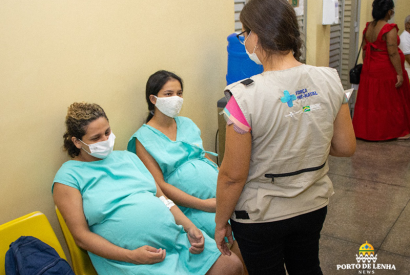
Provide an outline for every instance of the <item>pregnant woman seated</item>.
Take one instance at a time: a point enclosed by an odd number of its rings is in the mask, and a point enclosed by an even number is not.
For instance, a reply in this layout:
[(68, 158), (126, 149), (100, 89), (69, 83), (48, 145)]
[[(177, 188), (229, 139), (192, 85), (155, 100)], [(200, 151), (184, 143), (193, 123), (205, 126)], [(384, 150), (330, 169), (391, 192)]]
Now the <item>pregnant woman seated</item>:
[(165, 197), (152, 176), (136, 155), (125, 151), (113, 151), (115, 137), (111, 130), (108, 119), (103, 109), (98, 104), (74, 103), (69, 107), (66, 119), (66, 132), (64, 136), (64, 148), (72, 159), (62, 165), (55, 177), (52, 189), (55, 203), (60, 210), (78, 246), (88, 251), (92, 262), (98, 274), (242, 274), (242, 263), (235, 255), (221, 256), (214, 241), (195, 226), (169, 199)]
[[(207, 152), (203, 148), (200, 130), (192, 120), (186, 117), (177, 116), (181, 109), (183, 101), (183, 82), (181, 78), (172, 72), (161, 70), (150, 76), (146, 85), (146, 97), (149, 113), (146, 123), (130, 138), (127, 149), (131, 152), (136, 153), (151, 173), (165, 194), (176, 203), (187, 217), (200, 229), (214, 239), (215, 232), (216, 186), (218, 175), (218, 166), (207, 156)], [(230, 239), (231, 250), (241, 258), (237, 242)]]

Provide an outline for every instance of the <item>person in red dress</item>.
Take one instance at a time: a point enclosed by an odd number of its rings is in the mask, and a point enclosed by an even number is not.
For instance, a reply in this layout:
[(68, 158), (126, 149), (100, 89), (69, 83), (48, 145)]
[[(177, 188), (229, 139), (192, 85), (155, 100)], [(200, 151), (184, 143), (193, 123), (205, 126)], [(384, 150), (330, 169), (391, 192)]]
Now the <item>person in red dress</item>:
[(400, 43), (397, 25), (387, 23), (394, 14), (394, 5), (393, 0), (374, 0), (372, 14), (374, 21), (368, 22), (363, 32), (363, 63), (357, 99), (354, 113), (353, 122), (355, 133), (357, 138), (374, 141), (386, 140), (398, 138), (401, 139), (410, 139), (410, 92), (409, 77), (404, 67), (405, 58), (402, 51), (397, 47)]

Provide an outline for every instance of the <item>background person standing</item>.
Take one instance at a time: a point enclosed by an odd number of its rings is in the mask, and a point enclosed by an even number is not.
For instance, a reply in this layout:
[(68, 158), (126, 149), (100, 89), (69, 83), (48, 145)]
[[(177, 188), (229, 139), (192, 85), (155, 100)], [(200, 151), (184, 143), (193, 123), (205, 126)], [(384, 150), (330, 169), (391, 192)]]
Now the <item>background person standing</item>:
[(330, 196), (334, 194), (332, 183), (327, 174), (329, 168), (327, 162), (328, 154), (347, 157), (354, 153), (356, 144), (347, 101), (336, 69), (306, 65), (299, 62), (302, 44), (295, 12), (287, 0), (250, 0), (244, 7), (240, 15), (242, 26), (243, 43), (251, 60), (263, 65), (264, 71), (252, 78), (229, 85), (225, 90), (225, 95), (230, 98), (224, 111), (227, 120), (225, 153), (218, 177), (217, 191), (215, 240), (221, 252), (227, 255), (231, 254), (224, 240), (225, 236), (232, 240), (231, 227), (228, 223), (229, 218), (249, 274), (296, 274), (315, 275), (322, 274), (319, 259), (319, 244), (320, 234), (326, 215)]
[(367, 23), (366, 27), (363, 32), (363, 63), (353, 121), (356, 137), (366, 140), (377, 141), (393, 139), (406, 139), (410, 138), (410, 88), (408, 76), (404, 66), (404, 56), (402, 51), (398, 47), (400, 40), (398, 33), (398, 28), (396, 24), (389, 24), (388, 21), (394, 16), (394, 4), (393, 0), (375, 0), (373, 3), (372, 16), (374, 20)]
[(405, 19), (405, 29), (401, 35), (400, 36), (400, 42), (399, 46), (405, 56), (405, 67), (408, 74), (409, 76), (410, 72), (410, 15), (408, 15)]

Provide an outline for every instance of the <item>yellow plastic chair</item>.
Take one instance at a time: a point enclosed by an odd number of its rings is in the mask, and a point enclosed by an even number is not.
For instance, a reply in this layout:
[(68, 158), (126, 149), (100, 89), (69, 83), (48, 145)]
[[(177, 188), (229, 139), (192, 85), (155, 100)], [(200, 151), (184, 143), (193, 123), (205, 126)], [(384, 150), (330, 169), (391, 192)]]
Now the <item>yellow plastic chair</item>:
[(66, 224), (64, 219), (56, 205), (55, 207), (56, 213), (63, 233), (68, 247), (71, 258), (74, 271), (76, 275), (98, 275), (94, 268), (90, 259), (87, 252), (76, 245), (73, 237)]
[(43, 213), (36, 211), (1, 225), (0, 226), (0, 275), (5, 275), (5, 255), (8, 250), (11, 243), (15, 241), (21, 236), (31, 236), (35, 237), (54, 248), (57, 252), (62, 258), (67, 259), (64, 253), (60, 243), (57, 238), (47, 218)]

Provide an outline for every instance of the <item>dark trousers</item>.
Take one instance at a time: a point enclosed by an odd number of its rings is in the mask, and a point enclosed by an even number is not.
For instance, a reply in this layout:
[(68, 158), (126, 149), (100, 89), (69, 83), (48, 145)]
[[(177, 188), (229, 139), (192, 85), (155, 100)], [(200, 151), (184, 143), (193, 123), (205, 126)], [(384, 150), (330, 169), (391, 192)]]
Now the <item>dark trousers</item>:
[(288, 219), (274, 222), (245, 224), (236, 222), (231, 220), (232, 228), (247, 268), (250, 275), (286, 275), (284, 264), (289, 275), (297, 275), (301, 274), (308, 275), (317, 275), (322, 274), (319, 259), (319, 244), (320, 234), (327, 212), (327, 206), (315, 211)]

